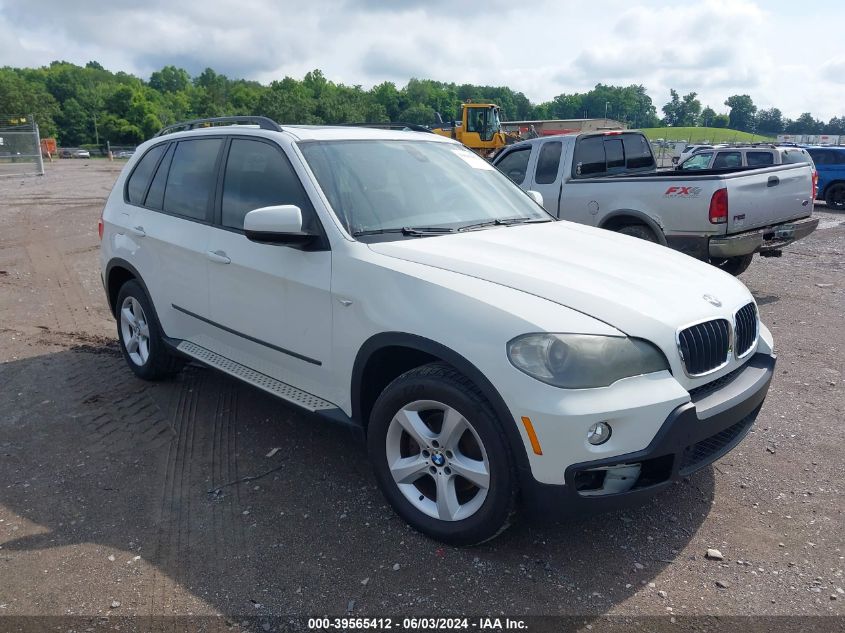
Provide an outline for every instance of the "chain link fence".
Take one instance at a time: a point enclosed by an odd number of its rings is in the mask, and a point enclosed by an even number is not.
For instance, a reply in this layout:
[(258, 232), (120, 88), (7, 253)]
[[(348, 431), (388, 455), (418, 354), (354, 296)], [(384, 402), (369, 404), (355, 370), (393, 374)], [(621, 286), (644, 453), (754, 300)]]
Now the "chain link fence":
[(33, 115), (0, 115), (0, 176), (44, 175), (44, 168), (39, 131)]

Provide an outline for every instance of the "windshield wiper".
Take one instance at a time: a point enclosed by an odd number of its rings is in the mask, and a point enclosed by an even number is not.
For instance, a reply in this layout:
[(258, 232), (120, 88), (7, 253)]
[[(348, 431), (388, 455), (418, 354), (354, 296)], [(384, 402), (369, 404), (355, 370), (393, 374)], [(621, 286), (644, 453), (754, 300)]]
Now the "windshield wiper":
[(363, 236), (395, 233), (410, 236), (421, 236), (451, 233), (455, 232), (455, 228), (441, 227), (403, 227), (399, 228), (375, 229), (357, 231), (353, 233), (353, 237), (358, 237)]
[(492, 226), (510, 226), (519, 224), (540, 223), (553, 221), (551, 218), (498, 218), (496, 219), (470, 224), (460, 227), (457, 231), (464, 231), (477, 229)]

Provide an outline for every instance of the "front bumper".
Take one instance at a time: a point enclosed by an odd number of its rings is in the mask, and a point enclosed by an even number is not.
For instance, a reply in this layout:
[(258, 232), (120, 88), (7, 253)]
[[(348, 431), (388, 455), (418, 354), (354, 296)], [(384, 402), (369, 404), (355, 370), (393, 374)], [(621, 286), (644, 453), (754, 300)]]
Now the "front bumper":
[(818, 218), (807, 217), (799, 220), (753, 230), (733, 235), (710, 239), (708, 247), (710, 258), (726, 258), (743, 256), (759, 252), (778, 250), (794, 242), (807, 236), (817, 228), (819, 222)]
[[(545, 520), (577, 516), (635, 505), (667, 488), (675, 481), (709, 465), (734, 448), (750, 430), (766, 396), (774, 371), (776, 356), (758, 352), (738, 370), (691, 392), (691, 401), (679, 406), (669, 415), (648, 447), (640, 451), (598, 460), (574, 464), (565, 469), (565, 485), (544, 484), (523, 476), (523, 499), (528, 513)], [(624, 492), (596, 494), (604, 474), (630, 465), (639, 465), (637, 479), (631, 488)]]

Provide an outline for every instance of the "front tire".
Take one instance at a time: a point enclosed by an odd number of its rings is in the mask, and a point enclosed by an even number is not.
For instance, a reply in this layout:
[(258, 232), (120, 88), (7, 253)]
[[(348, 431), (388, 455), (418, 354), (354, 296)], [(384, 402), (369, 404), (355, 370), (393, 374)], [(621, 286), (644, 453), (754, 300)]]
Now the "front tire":
[(836, 210), (845, 210), (845, 184), (836, 184), (829, 187), (825, 194), (825, 202), (827, 207)]
[(489, 404), (477, 388), (465, 377), (444, 363), (434, 363), (410, 370), (396, 379), (384, 390), (375, 403), (368, 428), (368, 451), (377, 481), (385, 497), (400, 517), (415, 529), (437, 540), (453, 545), (474, 545), (492, 539), (504, 530), (514, 509), (517, 485), (512, 457), (501, 425)]
[(116, 315), (118, 338), (123, 356), (132, 371), (142, 379), (153, 381), (169, 378), (179, 371), (184, 363), (169, 351), (164, 341), (159, 323), (151, 302), (138, 282), (130, 279), (121, 288), (118, 294)]

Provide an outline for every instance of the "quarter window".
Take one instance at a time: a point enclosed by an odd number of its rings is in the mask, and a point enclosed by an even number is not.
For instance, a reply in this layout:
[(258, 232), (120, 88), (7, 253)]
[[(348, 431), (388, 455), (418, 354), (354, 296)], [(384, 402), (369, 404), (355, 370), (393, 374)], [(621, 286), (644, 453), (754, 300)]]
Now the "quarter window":
[(536, 184), (550, 184), (555, 182), (557, 175), (561, 157), (562, 147), (562, 143), (558, 141), (544, 143), (539, 154), (535, 177)]
[(297, 176), (278, 148), (264, 142), (233, 138), (228, 156), (224, 179), (221, 209), (221, 221), (223, 226), (242, 230), (245, 216), (249, 211), (268, 206), (288, 204), (298, 206), (302, 212), (304, 229), (314, 229), (314, 212)]
[(528, 164), (530, 156), (530, 146), (523, 149), (514, 150), (505, 155), (501, 160), (496, 163), (496, 167), (516, 184), (522, 184), (525, 179)]
[(152, 209), (158, 210), (162, 209), (168, 171), (171, 163), (175, 148), (175, 144), (171, 144), (167, 152), (162, 160), (154, 177), (145, 201), (145, 206)]
[(159, 161), (168, 144), (164, 143), (152, 148), (142, 157), (129, 179), (127, 186), (127, 194), (129, 202), (136, 205), (142, 205), (153, 174)]
[(209, 203), (214, 191), (216, 178), (215, 168), (219, 151), (222, 145), (222, 139), (194, 139), (178, 142), (169, 170), (163, 201), (163, 211), (198, 220), (206, 220)]

